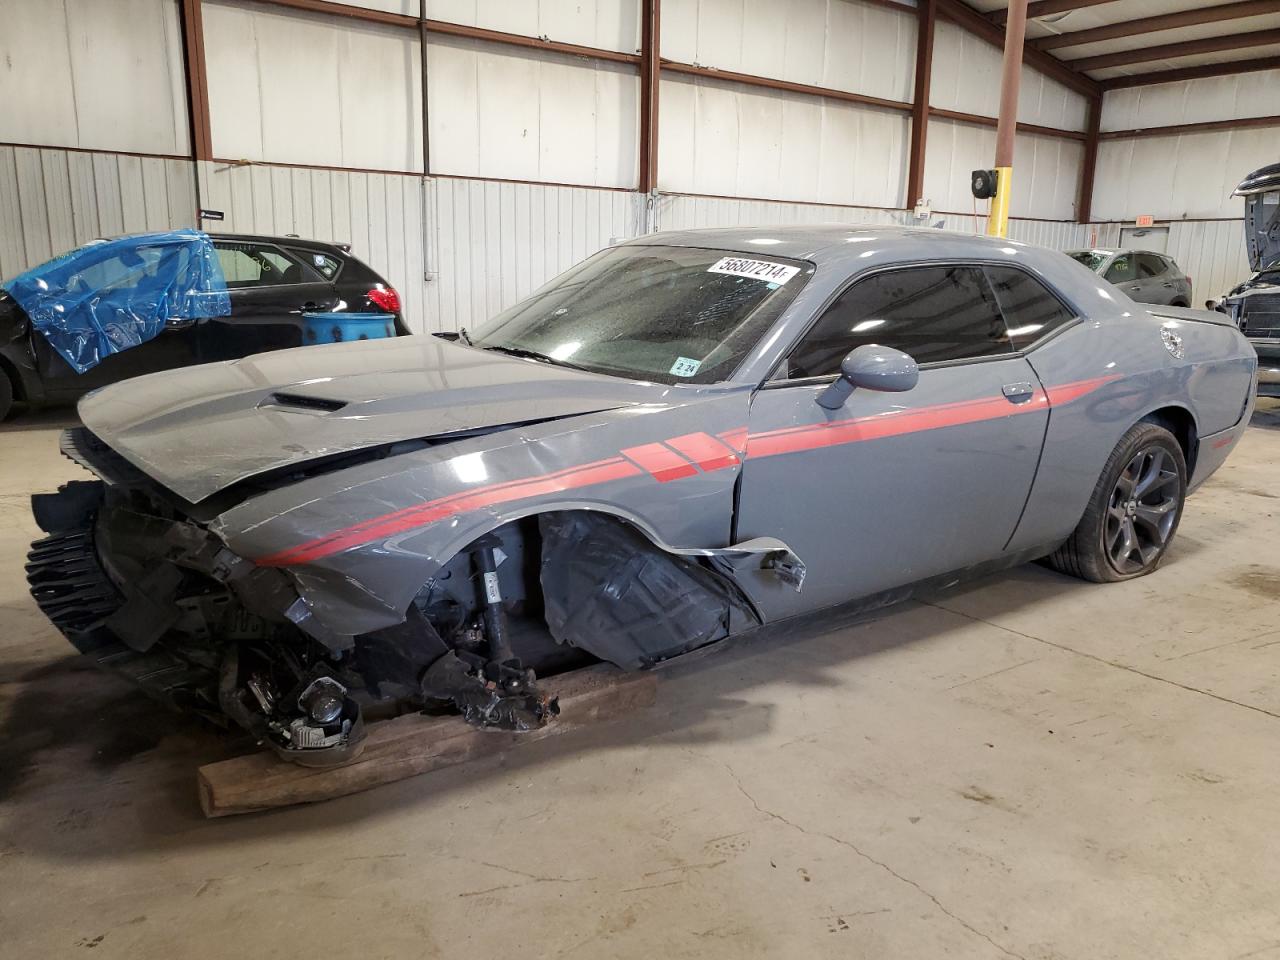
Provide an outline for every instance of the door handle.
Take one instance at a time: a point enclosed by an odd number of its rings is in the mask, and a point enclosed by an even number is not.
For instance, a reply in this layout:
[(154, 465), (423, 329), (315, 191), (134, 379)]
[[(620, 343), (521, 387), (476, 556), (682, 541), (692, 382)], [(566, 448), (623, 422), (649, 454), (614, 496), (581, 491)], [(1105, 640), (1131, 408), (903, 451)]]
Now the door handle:
[(1003, 385), (1002, 392), (1006, 399), (1015, 404), (1019, 404), (1027, 402), (1033, 397), (1035, 390), (1034, 385), (1029, 382), (1017, 382)]
[(302, 306), (303, 311), (315, 311), (319, 309), (319, 304), (314, 301), (307, 301)]
[(1141, 284), (1135, 284), (1127, 288), (1131, 291), (1141, 291)]
[(1172, 289), (1175, 285), (1171, 282), (1167, 281), (1162, 284), (1166, 288)]

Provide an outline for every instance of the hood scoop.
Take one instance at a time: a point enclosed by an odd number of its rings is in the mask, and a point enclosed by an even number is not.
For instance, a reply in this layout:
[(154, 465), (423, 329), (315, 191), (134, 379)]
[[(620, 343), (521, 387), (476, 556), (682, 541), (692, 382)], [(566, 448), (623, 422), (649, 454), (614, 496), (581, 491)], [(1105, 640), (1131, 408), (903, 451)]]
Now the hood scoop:
[(317, 412), (335, 412), (342, 409), (348, 405), (346, 401), (332, 399), (295, 393), (276, 392), (271, 394), (257, 406), (261, 407), (278, 407)]

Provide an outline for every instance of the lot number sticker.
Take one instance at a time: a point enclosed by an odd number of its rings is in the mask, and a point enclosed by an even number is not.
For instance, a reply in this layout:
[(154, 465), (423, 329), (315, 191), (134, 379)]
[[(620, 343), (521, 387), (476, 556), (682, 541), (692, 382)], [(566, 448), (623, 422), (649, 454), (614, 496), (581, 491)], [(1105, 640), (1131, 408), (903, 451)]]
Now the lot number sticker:
[(799, 267), (771, 262), (737, 257), (724, 257), (709, 268), (708, 272), (724, 274), (762, 280), (779, 285), (785, 284), (800, 271)]

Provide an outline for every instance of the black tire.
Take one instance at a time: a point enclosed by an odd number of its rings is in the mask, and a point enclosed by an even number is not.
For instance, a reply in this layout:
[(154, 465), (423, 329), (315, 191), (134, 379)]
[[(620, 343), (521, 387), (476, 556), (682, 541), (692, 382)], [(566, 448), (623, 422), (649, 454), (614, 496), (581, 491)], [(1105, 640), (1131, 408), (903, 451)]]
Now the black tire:
[(14, 392), (13, 385), (4, 369), (0, 365), (0, 421), (5, 421), (12, 411), (14, 404)]
[(1170, 431), (1155, 422), (1142, 421), (1125, 433), (1106, 463), (1081, 520), (1070, 538), (1046, 560), (1056, 570), (1093, 582), (1116, 582), (1146, 575), (1158, 567), (1174, 537), (1185, 504), (1187, 480), (1186, 462), (1180, 444)]

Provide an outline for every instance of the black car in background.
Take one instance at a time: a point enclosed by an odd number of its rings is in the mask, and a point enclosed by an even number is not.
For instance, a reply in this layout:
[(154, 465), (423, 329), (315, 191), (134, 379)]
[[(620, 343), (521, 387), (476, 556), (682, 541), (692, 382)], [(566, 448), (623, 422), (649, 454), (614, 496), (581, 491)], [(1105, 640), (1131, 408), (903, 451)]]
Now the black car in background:
[(31, 325), (25, 313), (12, 297), (0, 290), (0, 420), (8, 414), (14, 401), (25, 401), (34, 406), (71, 403), (90, 390), (134, 376), (187, 365), (238, 358), (257, 353), (313, 343), (305, 334), (303, 312), (392, 313), (396, 335), (407, 335), (398, 294), (387, 281), (354, 256), (346, 245), (297, 238), (213, 233), (212, 240), (227, 283), (232, 312), (228, 317), (170, 322), (157, 337), (107, 357), (83, 374), (76, 372)]

